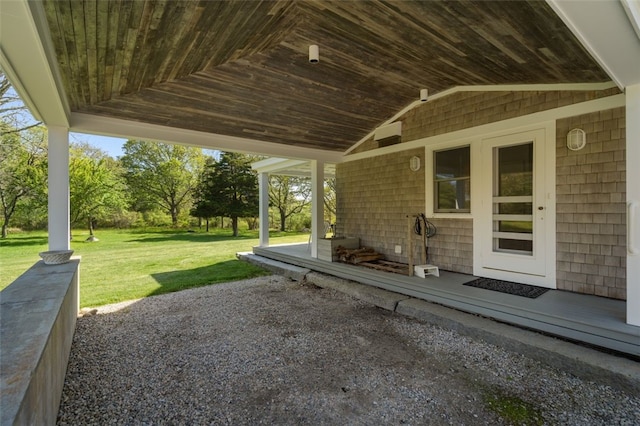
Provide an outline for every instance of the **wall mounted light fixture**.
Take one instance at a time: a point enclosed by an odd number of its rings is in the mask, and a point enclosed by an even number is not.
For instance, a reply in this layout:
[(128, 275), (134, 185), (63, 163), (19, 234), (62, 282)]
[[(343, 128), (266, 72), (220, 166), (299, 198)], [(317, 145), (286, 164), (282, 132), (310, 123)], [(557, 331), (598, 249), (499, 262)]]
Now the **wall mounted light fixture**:
[(309, 48), (309, 62), (312, 63), (318, 63), (319, 61), (319, 49), (318, 45), (310, 45)]
[(575, 128), (568, 132), (567, 137), (567, 148), (573, 151), (578, 151), (585, 147), (586, 143), (586, 135), (583, 129)]
[(416, 156), (412, 156), (410, 159), (410, 170), (415, 172), (419, 170), (420, 170), (421, 164), (420, 157)]

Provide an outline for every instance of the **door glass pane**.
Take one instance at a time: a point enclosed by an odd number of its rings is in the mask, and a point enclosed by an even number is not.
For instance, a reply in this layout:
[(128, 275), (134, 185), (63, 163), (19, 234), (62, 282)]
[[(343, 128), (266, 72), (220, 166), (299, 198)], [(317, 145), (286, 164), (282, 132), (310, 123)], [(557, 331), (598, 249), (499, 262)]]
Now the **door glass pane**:
[(494, 238), (493, 251), (508, 252), (526, 255), (532, 255), (533, 251), (533, 143), (499, 148), (495, 148), (494, 165), (494, 199), (493, 206), (494, 218), (493, 222)]
[(519, 203), (501, 202), (498, 207), (500, 214), (521, 214), (519, 215), (526, 214), (531, 214), (533, 206), (531, 202), (519, 202)]
[(521, 196), (532, 195), (533, 191), (533, 143), (501, 148), (500, 147), (498, 153), (498, 159), (499, 181), (498, 196)]
[(498, 241), (498, 251), (511, 251), (524, 252), (521, 254), (527, 254), (532, 253), (533, 249), (533, 241), (514, 240), (501, 238)]

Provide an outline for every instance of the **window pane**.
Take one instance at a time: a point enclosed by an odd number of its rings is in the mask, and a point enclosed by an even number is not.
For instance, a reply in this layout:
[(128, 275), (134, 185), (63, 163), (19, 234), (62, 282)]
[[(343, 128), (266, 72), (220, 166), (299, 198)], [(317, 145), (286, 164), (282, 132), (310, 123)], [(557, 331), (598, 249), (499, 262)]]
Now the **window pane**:
[(454, 180), (437, 182), (437, 210), (441, 211), (446, 210), (450, 211), (455, 210), (462, 210), (469, 211), (470, 207), (470, 184), (469, 179), (464, 179), (462, 180)]
[(465, 177), (470, 177), (470, 147), (464, 147), (445, 151), (440, 151), (435, 153), (435, 175), (437, 180)]
[(437, 212), (470, 212), (470, 146), (458, 148), (449, 150), (434, 152), (434, 169), (435, 203), (434, 210)]

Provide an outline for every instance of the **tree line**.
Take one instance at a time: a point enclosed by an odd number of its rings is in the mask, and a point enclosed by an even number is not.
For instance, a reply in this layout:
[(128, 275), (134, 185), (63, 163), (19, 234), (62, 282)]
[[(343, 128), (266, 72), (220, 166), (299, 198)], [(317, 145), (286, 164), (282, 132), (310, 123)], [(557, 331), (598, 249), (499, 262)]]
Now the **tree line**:
[[(174, 227), (193, 226), (194, 222), (222, 226), (228, 218), (234, 237), (238, 235), (239, 221), (246, 220), (249, 229), (256, 229), (258, 222), (258, 179), (250, 164), (262, 157), (230, 152), (222, 152), (210, 156), (203, 149), (153, 141), (129, 140), (124, 143), (122, 157), (114, 158), (85, 142), (71, 143), (70, 148), (69, 171), (70, 199), (70, 220), (73, 227), (86, 227), (93, 239), (95, 226), (128, 227), (169, 225)], [(47, 129), (39, 123), (24, 120), (25, 107), (11, 93), (6, 77), (0, 73), (0, 200), (2, 211), (2, 238), (6, 237), (10, 227), (33, 229), (45, 229), (47, 222)], [(282, 231), (310, 227), (311, 184), (307, 178), (271, 175), (269, 195), (271, 224)], [(325, 207), (327, 219), (331, 221), (335, 214), (334, 182), (328, 181), (325, 192)]]

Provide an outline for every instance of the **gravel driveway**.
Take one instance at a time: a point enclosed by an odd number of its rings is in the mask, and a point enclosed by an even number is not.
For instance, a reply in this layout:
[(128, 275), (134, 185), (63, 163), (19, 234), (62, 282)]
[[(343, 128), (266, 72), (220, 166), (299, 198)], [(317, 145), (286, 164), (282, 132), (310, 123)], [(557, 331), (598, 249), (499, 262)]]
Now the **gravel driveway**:
[(199, 288), (100, 308), (97, 315), (78, 319), (58, 420), (58, 425), (121, 424), (432, 424), (562, 424), (585, 425), (640, 424), (640, 395), (629, 395), (555, 371), (525, 357), (413, 319), (394, 314), (336, 292), (274, 276)]

